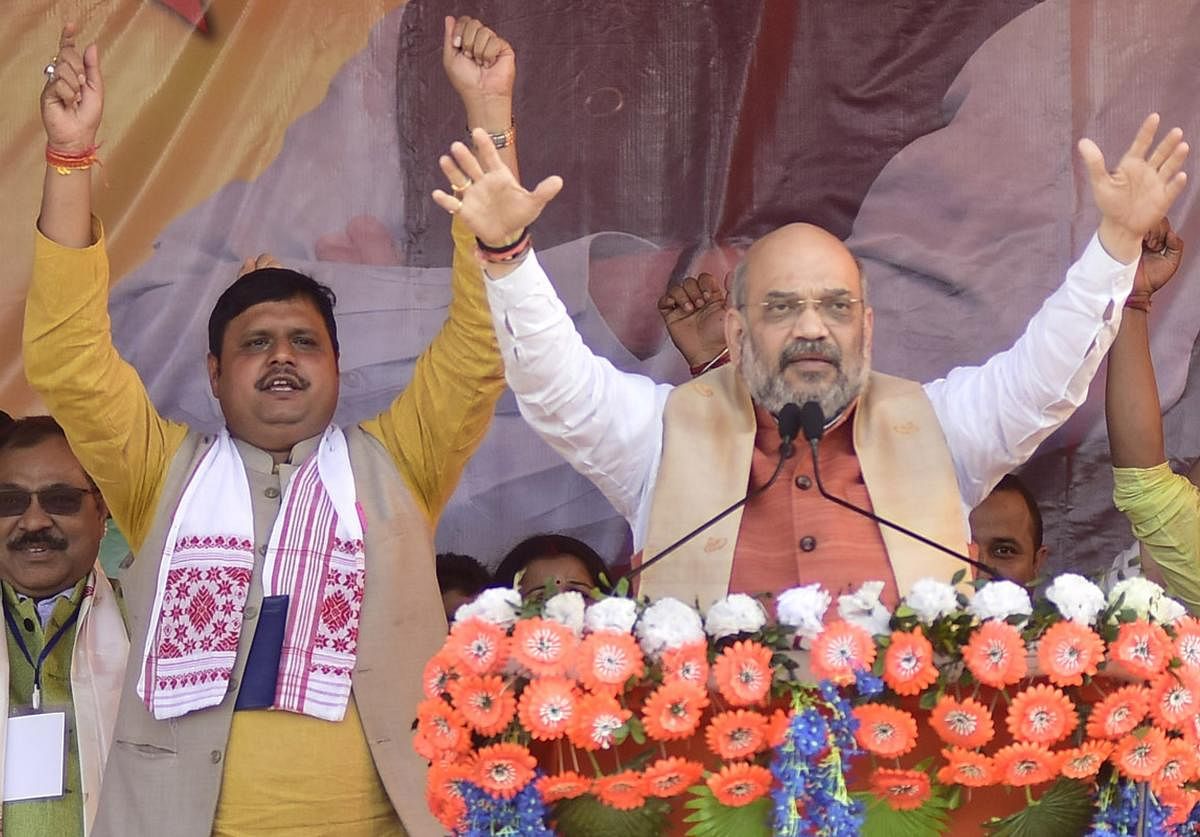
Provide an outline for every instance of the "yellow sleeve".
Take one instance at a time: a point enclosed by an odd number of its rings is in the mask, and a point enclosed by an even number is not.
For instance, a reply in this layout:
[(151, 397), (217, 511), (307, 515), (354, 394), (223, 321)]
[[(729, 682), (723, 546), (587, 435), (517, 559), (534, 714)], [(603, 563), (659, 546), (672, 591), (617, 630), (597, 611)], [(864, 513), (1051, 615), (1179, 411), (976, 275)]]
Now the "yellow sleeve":
[(42, 396), (56, 420), (63, 426), (74, 453), (100, 488), (113, 517), (135, 551), (141, 546), (150, 526), (169, 462), (186, 435), (186, 426), (164, 420), (156, 410), (135, 370), (119, 356), (112, 342), (108, 310), (109, 270), (100, 221), (93, 219), (93, 235), (96, 243), (84, 249), (65, 248), (37, 233), (33, 274), (26, 304), (23, 340), (24, 362), (28, 381)]
[(457, 484), (465, 464), (484, 437), (496, 403), (504, 388), (503, 366), (496, 341), (482, 273), (475, 256), (475, 239), (457, 219), (453, 225), (454, 245), (452, 295), (447, 323), (417, 360), (409, 385), (382, 414), (361, 424), (362, 428), (381, 442), (390, 453), (418, 503), (433, 525), (436, 521)]
[(1165, 462), (1151, 468), (1114, 468), (1114, 503), (1131, 521), (1134, 536), (1145, 545), (1163, 572), (1168, 594), (1184, 603), (1194, 615), (1200, 615), (1200, 491), (1183, 476), (1173, 473)]

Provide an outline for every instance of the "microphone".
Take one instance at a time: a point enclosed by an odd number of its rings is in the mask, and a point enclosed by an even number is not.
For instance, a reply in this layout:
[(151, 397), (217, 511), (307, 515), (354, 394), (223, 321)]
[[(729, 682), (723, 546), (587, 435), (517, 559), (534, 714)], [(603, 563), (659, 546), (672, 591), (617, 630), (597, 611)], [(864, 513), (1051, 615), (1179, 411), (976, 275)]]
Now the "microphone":
[(776, 418), (781, 439), (778, 462), (771, 476), (766, 483), (759, 487), (749, 490), (743, 498), (715, 515), (624, 575), (625, 579), (630, 580), (660, 561), (701, 533), (726, 517), (766, 490), (777, 481), (785, 461), (795, 454), (794, 442), (802, 426), (802, 410), (794, 403), (787, 403), (779, 412)]
[(814, 479), (820, 494), (825, 498), (844, 508), (890, 528), (953, 557), (987, 574), (996, 580), (1008, 580), (1001, 574), (985, 564), (951, 549), (928, 538), (829, 493), (824, 486), (820, 475), (819, 460), (819, 445), (825, 431), (825, 417), (822, 409), (816, 401), (808, 401), (799, 410), (799, 419), (805, 438), (809, 443), (812, 450)]

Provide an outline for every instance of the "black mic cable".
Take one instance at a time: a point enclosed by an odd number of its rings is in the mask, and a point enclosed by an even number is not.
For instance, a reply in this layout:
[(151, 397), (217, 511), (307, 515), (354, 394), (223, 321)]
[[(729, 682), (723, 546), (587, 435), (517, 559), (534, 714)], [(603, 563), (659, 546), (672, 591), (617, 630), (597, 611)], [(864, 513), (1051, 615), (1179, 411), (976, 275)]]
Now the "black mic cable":
[(769, 480), (761, 486), (751, 490), (741, 499), (683, 536), (646, 561), (631, 569), (623, 578), (631, 580), (642, 572), (660, 561), (702, 532), (720, 521), (766, 490), (777, 481), (786, 460), (795, 454), (794, 442), (801, 428), (801, 408), (794, 403), (787, 403), (780, 411), (776, 419), (781, 439), (778, 462)]
[(1008, 580), (1001, 574), (985, 564), (953, 550), (913, 531), (876, 515), (828, 492), (822, 483), (819, 466), (819, 445), (825, 431), (825, 417), (822, 409), (816, 401), (808, 401), (799, 410), (801, 427), (812, 451), (814, 479), (820, 494), (825, 498), (844, 508), (854, 512), (875, 522), (893, 529), (928, 546), (947, 554), (987, 574), (996, 580)]

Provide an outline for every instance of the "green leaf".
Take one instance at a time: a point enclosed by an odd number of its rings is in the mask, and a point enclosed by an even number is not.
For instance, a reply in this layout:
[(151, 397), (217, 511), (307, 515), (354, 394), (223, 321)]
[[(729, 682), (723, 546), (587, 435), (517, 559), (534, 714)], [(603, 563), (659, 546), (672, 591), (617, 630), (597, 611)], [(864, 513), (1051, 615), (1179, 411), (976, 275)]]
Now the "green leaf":
[(641, 745), (645, 744), (646, 738), (644, 729), (641, 721), (636, 717), (632, 717), (625, 723), (628, 726), (630, 735), (636, 744)]
[(562, 800), (554, 805), (552, 817), (555, 833), (564, 837), (595, 837), (599, 835), (619, 835), (631, 837), (656, 837), (664, 832), (669, 807), (663, 800), (651, 799), (641, 808), (630, 811), (621, 811), (605, 805), (592, 795), (585, 795), (574, 799)]
[(964, 568), (957, 571), (952, 577), (951, 582), (951, 586), (957, 587), (960, 584), (965, 580), (967, 572), (965, 568)]
[(1031, 805), (1002, 819), (995, 819), (984, 825), (991, 837), (1041, 837), (1045, 835), (1064, 835), (1081, 834), (1087, 829), (1093, 813), (1094, 801), (1087, 785), (1075, 780), (1059, 779)]
[(937, 794), (931, 795), (919, 809), (899, 811), (892, 808), (884, 799), (866, 791), (860, 791), (851, 795), (863, 803), (864, 819), (859, 837), (938, 837), (946, 832), (949, 825), (949, 803), (946, 798)]
[(692, 812), (686, 817), (685, 822), (694, 824), (686, 833), (688, 837), (768, 837), (772, 834), (771, 825), (772, 802), (769, 797), (763, 797), (747, 805), (739, 807), (725, 806), (717, 800), (708, 785), (694, 785), (688, 790), (694, 796), (683, 804)]
[(919, 699), (919, 708), (926, 710), (932, 710), (936, 704), (940, 696), (940, 692), (935, 690), (923, 692)]

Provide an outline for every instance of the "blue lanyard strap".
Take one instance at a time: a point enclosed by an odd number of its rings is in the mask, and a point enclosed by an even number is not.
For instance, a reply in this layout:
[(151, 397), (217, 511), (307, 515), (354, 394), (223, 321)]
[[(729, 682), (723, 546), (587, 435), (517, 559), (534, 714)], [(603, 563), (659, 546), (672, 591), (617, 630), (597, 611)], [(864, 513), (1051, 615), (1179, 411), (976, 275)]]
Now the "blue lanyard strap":
[(3, 607), (5, 619), (9, 629), (19, 649), (28, 663), (33, 667), (33, 686), (32, 703), (34, 709), (40, 709), (40, 677), (42, 665), (62, 638), (76, 623), (83, 604), (82, 598), (64, 623), (45, 643), (35, 663), (12, 613), (6, 603)]

